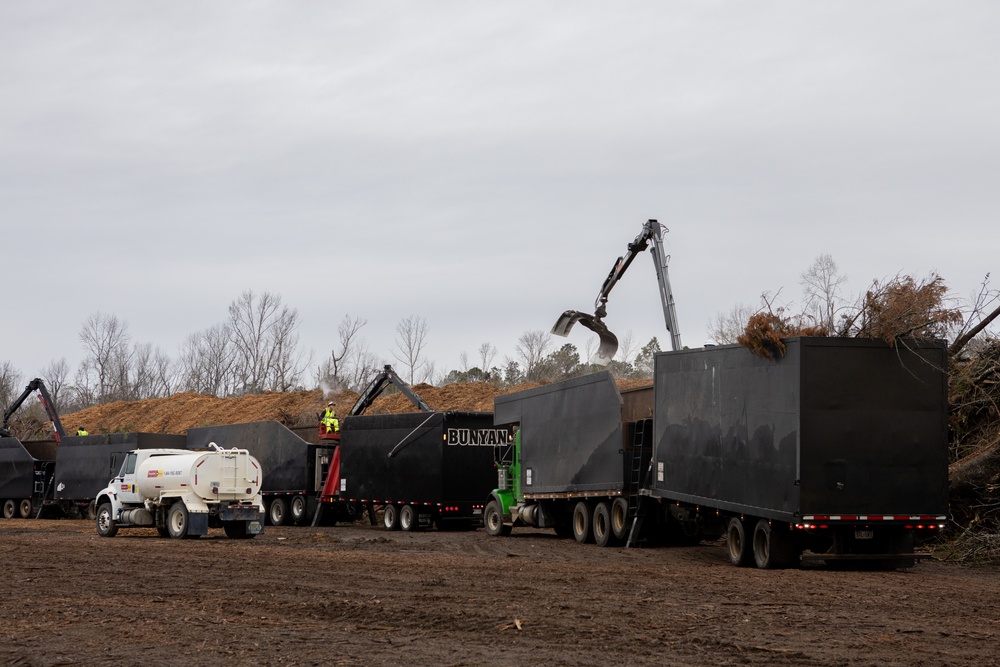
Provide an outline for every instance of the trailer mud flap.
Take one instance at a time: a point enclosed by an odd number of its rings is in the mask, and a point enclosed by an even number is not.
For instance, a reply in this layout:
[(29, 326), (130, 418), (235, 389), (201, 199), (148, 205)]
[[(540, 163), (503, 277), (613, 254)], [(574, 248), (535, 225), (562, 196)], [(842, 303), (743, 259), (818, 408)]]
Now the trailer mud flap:
[(207, 513), (193, 513), (189, 513), (189, 522), (187, 530), (187, 535), (207, 535), (208, 529), (209, 517)]
[(251, 506), (247, 507), (220, 507), (219, 512), (219, 519), (223, 521), (232, 521), (237, 520), (252, 521), (256, 521), (260, 519), (260, 512), (258, 506)]

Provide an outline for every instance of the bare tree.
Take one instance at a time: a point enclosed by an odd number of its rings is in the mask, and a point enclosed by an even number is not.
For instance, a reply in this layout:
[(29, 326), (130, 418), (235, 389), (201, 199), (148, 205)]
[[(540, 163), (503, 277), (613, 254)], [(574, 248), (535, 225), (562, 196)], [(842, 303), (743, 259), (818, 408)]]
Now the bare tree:
[(356, 368), (356, 363), (367, 354), (366, 342), (358, 337), (359, 332), (368, 322), (363, 319), (346, 315), (338, 326), (338, 345), (322, 363), (317, 367), (315, 374), (316, 383), (327, 391), (332, 391), (355, 386), (355, 378), (358, 370), (363, 375), (369, 375), (367, 365), (362, 360), (361, 369)]
[(233, 390), (233, 376), (232, 369), (234, 360), (233, 347), (230, 341), (228, 325), (223, 323), (194, 334), (189, 335), (182, 345), (179, 363), (179, 386), (185, 390), (220, 396), (229, 395)]
[(489, 373), (497, 354), (497, 348), (489, 342), (485, 342), (480, 345), (478, 350), (480, 362), (480, 369), (485, 373)]
[(22, 390), (19, 386), (23, 380), (21, 372), (13, 366), (10, 361), (3, 361), (0, 365), (0, 409), (5, 411)]
[(283, 391), (297, 383), (301, 374), (297, 335), (298, 319), (297, 310), (282, 306), (280, 296), (265, 292), (256, 298), (252, 290), (247, 290), (229, 305), (228, 330), (233, 347), (234, 361), (233, 367), (237, 389), (242, 393), (258, 393), (264, 390)]
[(756, 309), (744, 303), (738, 303), (728, 311), (717, 314), (708, 324), (707, 331), (712, 342), (719, 345), (736, 344), (738, 336), (742, 334), (751, 316), (755, 315)]
[(632, 359), (637, 346), (633, 332), (629, 330), (620, 338), (619, 347), (617, 355), (619, 361), (628, 364)]
[(346, 387), (359, 392), (365, 388), (374, 376), (385, 364), (380, 358), (368, 349), (366, 343), (352, 348), (351, 361), (346, 368), (350, 371), (345, 375)]
[(62, 398), (66, 397), (63, 390), (66, 385), (69, 373), (69, 367), (65, 357), (63, 357), (58, 360), (51, 361), (41, 372), (46, 384), (48, 390), (58, 411), (63, 409)]
[(148, 398), (159, 398), (168, 396), (171, 392), (173, 383), (170, 376), (171, 362), (168, 356), (159, 348), (154, 346), (150, 343), (138, 343), (133, 346), (127, 367), (127, 373), (124, 396), (128, 400), (140, 400)]
[(825, 327), (829, 331), (834, 331), (834, 318), (837, 308), (837, 301), (840, 296), (840, 287), (847, 280), (847, 276), (840, 274), (836, 263), (830, 254), (822, 254), (817, 257), (812, 265), (801, 274), (800, 281), (803, 290), (804, 302), (804, 312), (815, 317), (817, 324)]
[(541, 363), (551, 345), (551, 338), (549, 334), (540, 330), (525, 331), (519, 338), (514, 350), (524, 367), (523, 373), (526, 381), (535, 381)]
[(427, 363), (423, 356), (428, 331), (426, 320), (418, 316), (412, 315), (399, 321), (396, 328), (396, 348), (393, 352), (393, 356), (407, 369), (407, 382), (411, 385), (422, 380), (426, 377), (426, 369)]
[(79, 335), (87, 355), (81, 368), (88, 377), (87, 385), (91, 386), (89, 374), (93, 373), (93, 395), (100, 403), (116, 400), (118, 392), (123, 388), (122, 377), (122, 364), (127, 360), (129, 353), (130, 336), (127, 322), (112, 314), (104, 314), (99, 311), (86, 318)]

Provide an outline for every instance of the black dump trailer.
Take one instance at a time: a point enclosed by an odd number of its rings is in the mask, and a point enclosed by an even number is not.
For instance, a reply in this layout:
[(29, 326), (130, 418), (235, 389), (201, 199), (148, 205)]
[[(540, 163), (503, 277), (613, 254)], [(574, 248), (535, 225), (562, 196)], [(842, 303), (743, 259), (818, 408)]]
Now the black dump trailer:
[(647, 469), (652, 447), (652, 387), (620, 392), (612, 375), (605, 371), (494, 398), (496, 424), (519, 426), (515, 447), (506, 450), (500, 462), (500, 486), (491, 495), (491, 501), (500, 512), (506, 529), (487, 520), (487, 532), (501, 534), (517, 524), (552, 528), (560, 535), (573, 535), (579, 542), (595, 542), (602, 547), (624, 542), (636, 509), (642, 476)]
[(912, 566), (914, 533), (930, 533), (940, 528), (948, 513), (946, 348), (943, 342), (898, 340), (894, 348), (879, 340), (801, 337), (784, 340), (788, 350), (776, 360), (761, 359), (738, 345), (658, 354), (655, 360), (655, 440), (650, 494), (677, 512), (685, 512), (705, 526), (724, 531), (730, 560), (737, 565), (755, 564), (762, 568), (793, 565), (806, 558), (840, 563), (854, 559), (889, 567)]
[(12, 437), (1, 437), (0, 442), (0, 502), (3, 518), (29, 518), (42, 508), (42, 501), (52, 486), (56, 457), (56, 444), (54, 440), (22, 442)]
[[(212, 441), (220, 447), (228, 449), (235, 447), (246, 449), (259, 461), (264, 471), (262, 493), (268, 522), (272, 525), (303, 524), (316, 512), (320, 492), (336, 448), (332, 443), (317, 444), (306, 440), (300, 431), (293, 431), (276, 421), (256, 422), (189, 429), (187, 436), (188, 447), (192, 449), (206, 449)], [(315, 437), (317, 427), (309, 427), (308, 434)]]
[(45, 504), (58, 506), (68, 516), (81, 515), (92, 519), (95, 511), (93, 505), (97, 493), (108, 485), (109, 480), (117, 475), (128, 452), (135, 449), (168, 448), (187, 449), (186, 439), (183, 435), (130, 432), (124, 433), (63, 437), (56, 451), (56, 467), (53, 492), (46, 496)]
[(389, 530), (415, 530), (435, 524), (438, 528), (464, 528), (481, 524), (484, 500), (497, 481), (494, 448), (509, 444), (511, 429), (494, 426), (492, 413), (432, 412), (351, 416), (342, 421), (340, 474), (337, 486), (339, 498), (350, 503), (368, 507), (373, 516), (375, 507), (383, 507), (383, 526)]

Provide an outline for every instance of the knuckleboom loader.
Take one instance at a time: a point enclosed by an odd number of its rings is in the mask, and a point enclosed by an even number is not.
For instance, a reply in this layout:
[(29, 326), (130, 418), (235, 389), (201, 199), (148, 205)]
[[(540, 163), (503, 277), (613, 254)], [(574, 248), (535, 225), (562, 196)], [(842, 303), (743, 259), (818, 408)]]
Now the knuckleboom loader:
[(211, 451), (193, 451), (178, 449), (162, 449), (134, 450), (127, 454), (119, 473), (97, 496), (96, 528), (100, 536), (113, 537), (120, 528), (155, 527), (160, 535), (175, 538), (196, 537), (207, 534), (209, 527), (223, 527), (229, 538), (252, 538), (263, 531), (263, 508), (261, 492), (263, 473), (259, 462), (245, 449), (224, 449), (210, 442)]

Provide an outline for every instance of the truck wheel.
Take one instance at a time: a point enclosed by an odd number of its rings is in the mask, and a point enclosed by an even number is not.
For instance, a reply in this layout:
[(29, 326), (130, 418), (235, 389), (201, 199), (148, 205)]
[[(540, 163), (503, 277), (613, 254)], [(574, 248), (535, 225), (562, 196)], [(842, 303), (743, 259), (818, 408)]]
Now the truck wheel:
[(578, 501), (574, 507), (572, 519), (572, 526), (574, 538), (581, 543), (593, 542), (593, 537), (591, 529), (592, 521), (592, 512), (590, 506), (584, 501)]
[(295, 495), (290, 502), (290, 516), (293, 523), (300, 524), (305, 520), (307, 511), (307, 504), (306, 497), (302, 495)]
[(488, 535), (495, 537), (504, 537), (510, 535), (512, 529), (512, 525), (506, 525), (503, 520), (503, 513), (501, 512), (500, 505), (496, 500), (492, 500), (487, 503), (484, 512), (484, 526)]
[(91, 500), (87, 505), (83, 513), (85, 518), (89, 520), (96, 520), (96, 501)]
[(611, 513), (609, 503), (602, 501), (595, 506), (593, 513), (593, 535), (595, 543), (602, 548), (611, 545), (614, 539), (611, 527)]
[(404, 531), (411, 532), (416, 531), (418, 526), (418, 520), (416, 512), (412, 505), (407, 504), (402, 507), (399, 512), (399, 521), (400, 529)]
[(181, 501), (177, 501), (169, 509), (166, 522), (168, 535), (172, 538), (177, 539), (183, 538), (187, 536), (189, 521), (189, 516), (187, 508)]
[(3, 517), (6, 519), (11, 519), (15, 517), (17, 510), (17, 506), (16, 502), (12, 499), (6, 499), (3, 504)]
[(268, 519), (271, 525), (276, 526), (284, 525), (288, 516), (288, 511), (286, 501), (282, 498), (274, 498), (268, 506)]
[(756, 566), (761, 569), (769, 569), (787, 567), (793, 564), (797, 559), (795, 544), (790, 536), (780, 530), (776, 531), (770, 522), (765, 519), (759, 519), (756, 524), (753, 536), (753, 553)]
[(399, 530), (400, 527), (399, 514), (398, 508), (394, 505), (388, 504), (384, 506), (383, 521), (384, 529), (391, 531)]
[(20, 517), (26, 519), (31, 517), (32, 513), (33, 507), (32, 503), (30, 499), (22, 499), (19, 504), (19, 511)]
[(110, 503), (104, 503), (97, 509), (96, 522), (96, 527), (98, 535), (104, 537), (113, 537), (117, 534), (118, 528), (117, 524), (113, 517), (112, 506)]
[(160, 537), (169, 537), (169, 533), (167, 527), (164, 525), (156, 525), (156, 531)]
[(742, 519), (738, 517), (731, 517), (728, 524), (726, 534), (726, 543), (729, 559), (732, 564), (740, 567), (744, 567), (749, 565), (753, 557), (751, 541), (747, 539), (746, 531), (746, 527)]
[(630, 528), (628, 520), (628, 500), (622, 497), (616, 497), (611, 505), (610, 512), (611, 529), (615, 539), (620, 542), (624, 542), (627, 539)]

